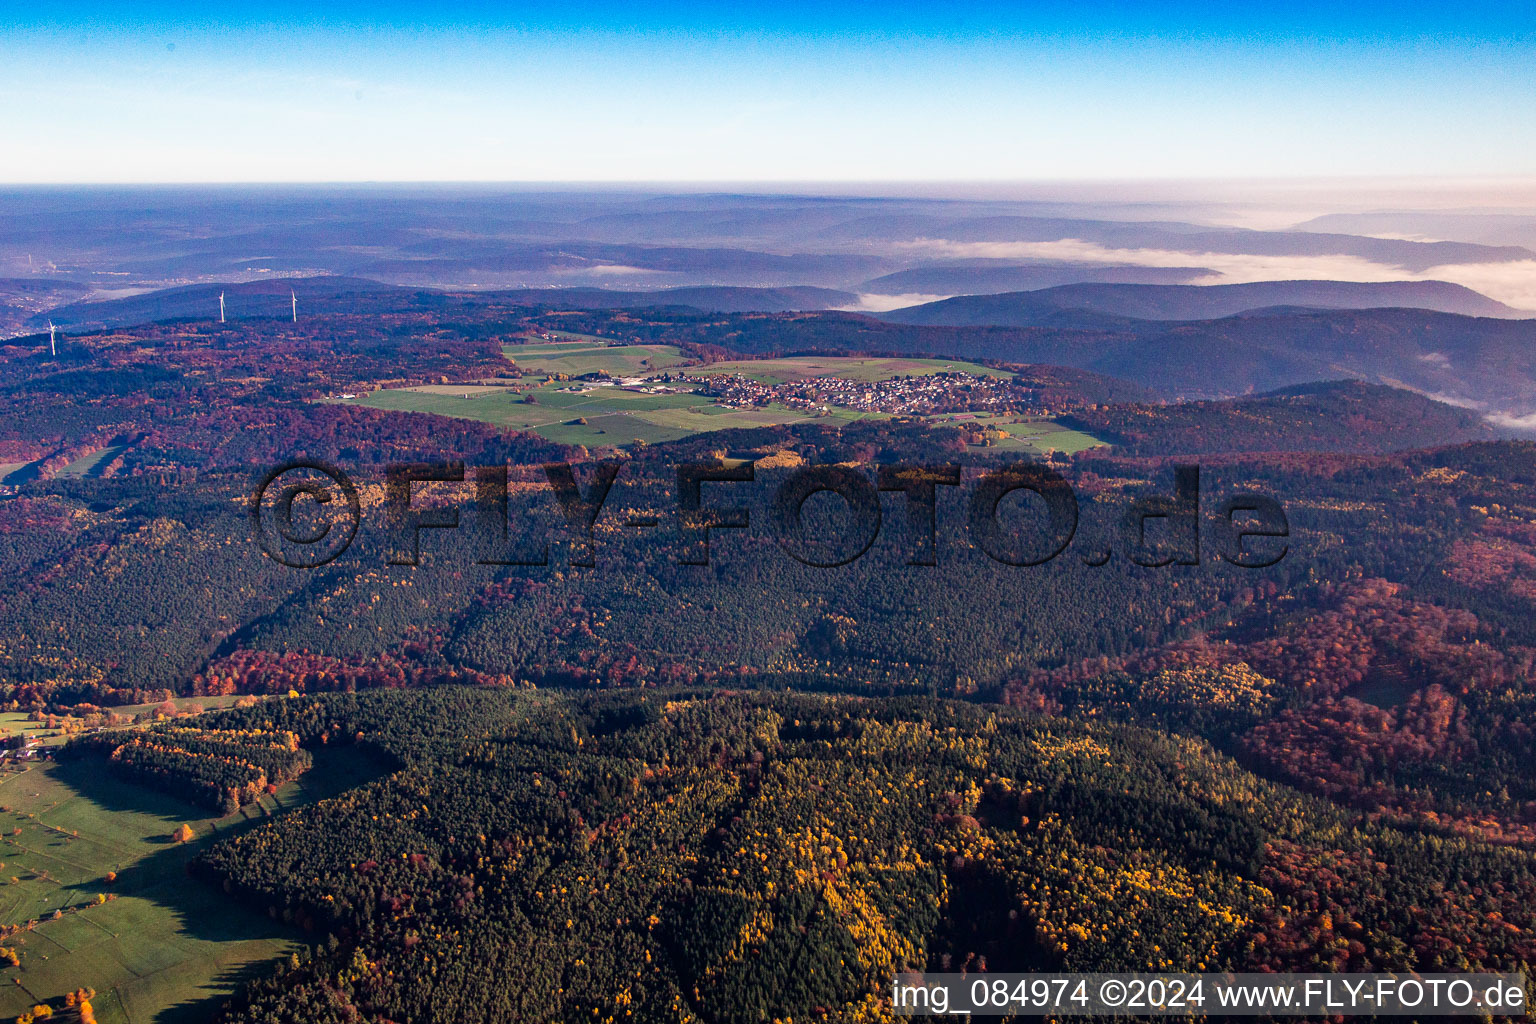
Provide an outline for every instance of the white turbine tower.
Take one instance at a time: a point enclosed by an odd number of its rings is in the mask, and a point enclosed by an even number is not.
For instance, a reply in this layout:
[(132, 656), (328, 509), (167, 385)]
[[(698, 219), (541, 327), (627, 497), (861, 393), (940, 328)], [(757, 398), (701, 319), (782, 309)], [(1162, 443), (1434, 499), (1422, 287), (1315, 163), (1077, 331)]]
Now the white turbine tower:
[(219, 299), (220, 311), (220, 323), (225, 323), (225, 293), (221, 292)]
[(291, 289), (292, 309), (292, 319), (295, 324), (297, 321), (297, 306), (296, 293)]
[(56, 340), (55, 342), (56, 328), (52, 321), (49, 321), (50, 345), (51, 356), (56, 358)]

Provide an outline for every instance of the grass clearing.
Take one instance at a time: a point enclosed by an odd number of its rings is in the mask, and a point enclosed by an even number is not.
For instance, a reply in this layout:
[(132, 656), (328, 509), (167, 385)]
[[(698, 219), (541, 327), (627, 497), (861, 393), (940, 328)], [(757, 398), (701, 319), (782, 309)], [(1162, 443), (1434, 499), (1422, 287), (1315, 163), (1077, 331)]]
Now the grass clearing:
[(991, 448), (1003, 451), (1017, 451), (1040, 455), (1053, 451), (1069, 454), (1104, 445), (1102, 441), (1088, 434), (1065, 427), (1053, 420), (1040, 418), (1015, 421), (1013, 417), (992, 415), (985, 413), (953, 413), (928, 418), (931, 423), (996, 429), (1004, 432), (1007, 436), (993, 442)]
[[(556, 442), (594, 447), (667, 442), (710, 431), (817, 422), (837, 426), (865, 419), (889, 419), (888, 414), (833, 408), (823, 415), (774, 403), (761, 408), (735, 408), (716, 404), (712, 398), (689, 391), (658, 393), (606, 384), (570, 381), (545, 383), (522, 391), (490, 386), (444, 385), (374, 391), (354, 403), (392, 411), (423, 412), (473, 419), (506, 428), (530, 431)], [(797, 357), (785, 359), (725, 362), (687, 368), (690, 374), (742, 373), (770, 383), (830, 375), (847, 379), (872, 381), (953, 371), (1007, 377), (1008, 373), (964, 361), (897, 358)], [(1009, 435), (993, 444), (1000, 449), (1042, 454), (1054, 450), (1070, 454), (1102, 444), (1097, 439), (1042, 418), (1017, 423), (983, 413), (936, 416), (931, 421), (993, 425)], [(520, 347), (527, 350), (573, 351), (570, 343)], [(612, 353), (620, 349), (578, 349), (574, 351)], [(631, 349), (670, 348), (666, 346), (622, 346)]]
[[(59, 730), (49, 728), (45, 722), (30, 721), (28, 712), (0, 712), (0, 737), (19, 734), (36, 741), (44, 747), (62, 745), (68, 738)], [(245, 697), (237, 695), (208, 697), (174, 697), (170, 702), (182, 711), (195, 708), (214, 710), (232, 706)], [(123, 715), (136, 715), (161, 706), (166, 702), (111, 707), (104, 710)], [(70, 716), (58, 716), (62, 719)]]
[[(561, 330), (547, 329), (541, 329), (539, 333), (550, 335), (558, 341), (571, 342), (576, 341), (589, 343), (608, 344), (612, 339), (604, 338), (600, 336), (578, 332)], [(555, 312), (550, 315), (568, 315), (561, 312)]]
[[(164, 795), (113, 778), (89, 762), (41, 763), (0, 777), (0, 925), (38, 924), (3, 941), (22, 955), (21, 967), (6, 967), (0, 993), (0, 1018), (10, 1019), (39, 1002), (53, 1002), (83, 985), (98, 990), (92, 1005), (101, 1024), (191, 1024), (209, 1019), (218, 1003), (247, 978), (265, 973), (270, 962), (298, 946), (304, 934), (233, 902), (221, 891), (186, 877), (186, 865), (203, 846), (278, 811), (331, 796), (375, 776), (378, 768), (353, 748), (317, 751), (315, 768), (258, 805), (222, 820)], [(168, 836), (184, 822), (197, 834), (190, 843), (176, 844)], [(113, 894), (118, 898), (98, 905), (97, 894)]]
[(651, 423), (638, 415), (618, 414), (587, 416), (585, 424), (563, 423), (548, 424), (537, 428), (536, 432), (552, 441), (568, 444), (581, 444), (589, 447), (606, 446), (624, 447), (640, 442), (651, 444), (681, 439), (699, 431)]
[(824, 417), (776, 405), (760, 409), (734, 409), (718, 406), (708, 397), (690, 392), (655, 394), (612, 386), (586, 387), (558, 381), (531, 390), (535, 403), (525, 402), (524, 393), (512, 394), (496, 388), (499, 393), (468, 397), (401, 389), (375, 391), (355, 403), (398, 411), (426, 412), (475, 419), (502, 427), (531, 431), (558, 443), (592, 446), (628, 446), (639, 440), (649, 444), (670, 441), (709, 431), (811, 421), (848, 422), (865, 416), (861, 413), (836, 411)]
[(685, 364), (687, 360), (676, 346), (656, 344), (646, 345), (592, 346), (562, 345), (504, 345), (503, 354), (526, 372), (562, 373), (572, 376), (601, 371), (616, 376), (634, 376), (645, 375)]
[[(531, 431), (558, 443), (598, 446), (629, 446), (636, 442), (661, 443), (711, 431), (814, 422), (841, 425), (865, 419), (887, 419), (887, 414), (833, 408), (824, 416), (774, 403), (762, 408), (733, 408), (715, 404), (711, 398), (691, 392), (652, 393), (610, 385), (594, 387), (572, 382), (551, 382), (523, 393), (492, 387), (465, 397), (459, 388), (380, 390), (364, 396), (355, 403), (393, 411), (424, 412), (479, 420), (505, 428)], [(1052, 449), (1070, 453), (1099, 445), (1099, 440), (1044, 419), (1011, 424), (1004, 418), (966, 414), (936, 417), (933, 421), (995, 425), (1011, 436), (995, 443), (997, 448), (1042, 454)], [(886, 372), (893, 363), (935, 362), (912, 360), (847, 360), (864, 364), (867, 372)], [(886, 364), (886, 369), (877, 371), (871, 364)], [(534, 403), (525, 402), (526, 393), (534, 396)], [(807, 360), (822, 365), (829, 360)]]
[(1043, 453), (1053, 450), (1070, 455), (1091, 448), (1102, 446), (1103, 442), (1088, 434), (1065, 427), (1052, 420), (1041, 419), (998, 425), (1011, 436), (1003, 444), (1010, 441)]
[(57, 475), (60, 478), (81, 478), (93, 475), (100, 468), (126, 450), (126, 446), (105, 447), (99, 451), (76, 460), (59, 471)]
[[(531, 431), (556, 442), (591, 446), (632, 444), (637, 438), (650, 443), (679, 439), (706, 427), (684, 430), (647, 422), (636, 414), (649, 410), (708, 405), (709, 399), (690, 393), (651, 395), (608, 387), (577, 393), (566, 390), (571, 384), (551, 383), (532, 390), (535, 402), (525, 402), (524, 393), (500, 393), (468, 398), (399, 390), (375, 391), (356, 403), (395, 411), (424, 412), (474, 419), (511, 429)], [(573, 422), (585, 418), (586, 424)]]
[(416, 386), (403, 389), (409, 391), (425, 394), (443, 395), (462, 398), (473, 398), (508, 391), (507, 387), (492, 385), (460, 384), (433, 384)]

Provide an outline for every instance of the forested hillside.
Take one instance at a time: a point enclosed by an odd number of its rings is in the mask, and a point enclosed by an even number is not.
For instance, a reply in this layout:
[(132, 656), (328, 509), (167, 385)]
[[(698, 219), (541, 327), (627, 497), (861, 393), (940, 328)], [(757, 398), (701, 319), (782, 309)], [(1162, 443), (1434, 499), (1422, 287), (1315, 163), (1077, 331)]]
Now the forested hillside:
[[(900, 326), (850, 314), (710, 313), (684, 308), (562, 310), (481, 294), (313, 291), (309, 319), (168, 322), (76, 334), (0, 346), (0, 388), (13, 415), (0, 421), (0, 696), (17, 770), (65, 740), (49, 780), (159, 796), (219, 834), (167, 836), (200, 879), (308, 947), (260, 976), (226, 1013), (229, 1024), (505, 1020), (885, 1020), (881, 991), (895, 969), (1512, 970), (1532, 963), (1536, 787), (1529, 756), (1536, 697), (1536, 443), (1496, 439), (1478, 414), (1401, 388), (1337, 379), (1412, 360), (1422, 375), (1523, 386), (1526, 325), (1403, 311), (1277, 314), (1167, 327), (1164, 335)], [(609, 394), (615, 443), (570, 444), (457, 412), (480, 400), (550, 409), (589, 390)], [(1138, 385), (1060, 363), (1146, 369), (1155, 363), (1214, 394), (1296, 372), (1311, 383), (1234, 399), (1159, 402)], [(689, 391), (661, 440), (628, 435), (622, 402), (652, 413), (715, 370), (731, 373), (730, 428), (711, 429), (723, 406)], [(910, 360), (754, 360), (770, 352), (926, 352), (976, 345), (987, 364), (937, 368)], [(943, 392), (929, 411), (831, 408), (830, 393)], [(287, 501), (290, 548), (340, 535), (334, 559), (285, 564), (266, 518)], [(293, 458), (332, 462), (336, 477), (261, 496), (274, 465)], [(439, 404), (454, 416), (354, 405), (371, 388)], [(367, 766), (320, 793), (340, 752)], [(415, 486), (389, 465), (432, 463)], [(71, 881), (110, 896), (106, 875)], [(1050, 350), (1058, 365), (1013, 361)], [(1028, 478), (1046, 493), (999, 489)]]
[(979, 325), (1023, 326), (1067, 324), (1074, 312), (1146, 320), (1210, 320), (1276, 307), (1330, 309), (1411, 308), (1474, 316), (1514, 316), (1518, 311), (1462, 286), (1440, 281), (1408, 281), (1369, 283), (1334, 281), (1274, 281), (1218, 285), (1119, 282), (1071, 283), (1030, 291), (967, 295), (892, 311), (882, 318), (901, 323), (956, 326)]
[(1536, 380), (1536, 321), (1463, 316), (1418, 309), (1319, 310), (1279, 308), (1219, 319), (1170, 322), (1135, 320), (1104, 313), (1061, 313), (1047, 326), (934, 326), (888, 322), (852, 313), (702, 314), (684, 310), (600, 311), (560, 318), (564, 328), (652, 340), (669, 339), (754, 353), (839, 352), (923, 354), (1069, 367), (1132, 382), (1173, 398), (1229, 397), (1347, 376), (1412, 389), (1495, 411), (1530, 412), (1528, 401)]
[(1238, 399), (1153, 404), (1127, 403), (1078, 410), (1066, 421), (1114, 443), (1118, 451), (1127, 455), (1191, 456), (1232, 453), (1305, 452), (1385, 453), (1492, 438), (1493, 430), (1481, 415), (1406, 391), (1351, 380), (1297, 386), (1263, 395)]
[(885, 1020), (888, 979), (896, 970), (1481, 970), (1531, 962), (1536, 863), (1528, 852), (1361, 819), (1253, 776), (1202, 742), (1135, 729), (935, 700), (880, 700), (688, 690), (577, 698), (446, 689), (405, 694), (282, 699), (210, 719), (210, 731), (280, 730), (314, 744), (365, 743), (392, 752), (399, 770), (376, 782), (213, 847), (196, 865), (199, 877), (305, 931), (314, 952), (281, 964), (229, 1008), (225, 1022), (460, 1021), (471, 1019), (749, 1021), (772, 1017)]

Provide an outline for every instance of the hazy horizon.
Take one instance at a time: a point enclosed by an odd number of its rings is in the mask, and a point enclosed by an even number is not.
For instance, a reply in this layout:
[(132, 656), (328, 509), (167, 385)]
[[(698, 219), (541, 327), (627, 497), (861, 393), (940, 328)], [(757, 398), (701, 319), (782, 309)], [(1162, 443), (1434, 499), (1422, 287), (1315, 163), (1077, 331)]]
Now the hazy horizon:
[[(72, 274), (103, 291), (312, 273), (350, 274), (424, 286), (491, 288), (590, 286), (646, 290), (689, 285), (816, 285), (855, 293), (843, 308), (881, 310), (977, 291), (979, 286), (869, 288), (870, 279), (910, 268), (968, 262), (1186, 269), (1185, 283), (1226, 284), (1279, 280), (1446, 281), (1463, 285), (1517, 309), (1536, 310), (1536, 179), (1331, 178), (1299, 180), (1000, 182), (348, 183), (3, 185), (10, 230), (0, 241), (0, 275)], [(1336, 235), (1337, 241), (1211, 235), (1235, 230)], [(730, 249), (758, 265), (731, 269), (709, 252)], [(1377, 245), (1371, 241), (1458, 244), (1449, 248)]]
[(101, 5), (44, 3), (0, 14), (11, 57), (0, 70), (0, 182), (478, 181), (963, 180), (1135, 179), (1384, 175), (1529, 175), (1536, 172), (1530, 63), (1536, 26), (1529, 11), (1492, 3), (1413, 7), (1186, 3), (1175, 7), (1112, 3), (1087, 11), (1068, 4), (920, 6), (837, 3), (742, 10), (726, 5), (601, 4), (575, 9), (535, 2), (510, 10), (474, 4), (441, 14), (389, 5), (265, 6), (259, 14), (212, 15), (191, 4), (161, 1), (124, 13)]

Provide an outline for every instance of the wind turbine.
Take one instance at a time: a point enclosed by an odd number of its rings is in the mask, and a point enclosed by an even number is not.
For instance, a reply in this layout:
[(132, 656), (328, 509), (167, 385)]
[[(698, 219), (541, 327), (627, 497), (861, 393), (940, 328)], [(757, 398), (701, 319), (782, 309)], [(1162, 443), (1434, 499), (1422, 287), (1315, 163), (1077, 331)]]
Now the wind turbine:
[(50, 319), (49, 323), (50, 341), (50, 349), (52, 358), (56, 358), (56, 344), (55, 339), (56, 327)]
[(222, 291), (219, 297), (220, 313), (220, 323), (225, 323), (225, 293)]
[(292, 319), (295, 324), (297, 321), (297, 308), (296, 293), (291, 289), (292, 309)]

